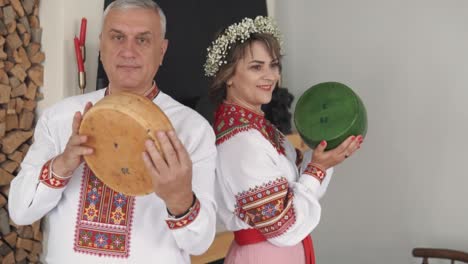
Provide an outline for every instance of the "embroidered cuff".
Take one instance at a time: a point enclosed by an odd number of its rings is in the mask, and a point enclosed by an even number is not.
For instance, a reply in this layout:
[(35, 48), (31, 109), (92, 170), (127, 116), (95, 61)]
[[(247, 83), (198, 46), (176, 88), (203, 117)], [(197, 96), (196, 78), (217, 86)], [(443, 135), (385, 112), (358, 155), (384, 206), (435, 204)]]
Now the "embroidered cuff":
[(69, 181), (71, 177), (59, 177), (54, 173), (52, 172), (52, 168), (53, 160), (55, 159), (51, 159), (44, 164), (41, 171), (40, 178), (40, 182), (44, 183), (46, 186), (57, 189), (65, 187), (66, 185)]
[(198, 199), (197, 198), (194, 204), (185, 215), (179, 218), (177, 218), (169, 217), (169, 220), (165, 220), (168, 226), (171, 230), (182, 228), (188, 225), (194, 221), (198, 215), (201, 207), (201, 205)]
[(310, 175), (317, 179), (321, 184), (323, 180), (325, 178), (326, 174), (325, 170), (322, 169), (316, 165), (312, 163), (309, 163), (303, 173), (306, 174)]

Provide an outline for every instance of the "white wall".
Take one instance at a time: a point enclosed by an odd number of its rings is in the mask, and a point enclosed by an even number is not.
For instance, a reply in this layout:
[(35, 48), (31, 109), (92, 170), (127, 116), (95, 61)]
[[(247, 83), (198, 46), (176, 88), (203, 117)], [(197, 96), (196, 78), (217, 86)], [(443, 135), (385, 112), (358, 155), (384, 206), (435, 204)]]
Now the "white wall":
[(411, 257), (411, 249), (418, 246), (443, 247), (468, 251), (468, 178), (466, 172), (468, 121), (467, 101), (468, 97), (468, 1), (462, 0), (391, 0), (295, 0), (289, 1), (273, 0), (274, 13), (285, 36), (284, 85), (298, 98), (306, 88), (323, 81), (338, 81), (349, 85), (361, 96), (368, 110), (369, 126), (368, 135), (359, 153), (337, 168), (334, 179), (323, 202), (323, 216), (319, 226), (313, 233), (319, 264), (421, 263)]
[(73, 39), (75, 35), (79, 36), (81, 20), (82, 16), (87, 18), (87, 31), (86, 40), (87, 56), (85, 64), (85, 69), (87, 73), (87, 85), (86, 92), (95, 90), (98, 56), (98, 38), (100, 31), (104, 0), (48, 0), (40, 2), (40, 11), (39, 16), (43, 30), (42, 41), (42, 49), (46, 54), (44, 78), (44, 85), (41, 90), (44, 94), (44, 100), (40, 101), (38, 105), (38, 111), (39, 113), (46, 107), (68, 96), (79, 94), (80, 92), (77, 79), (77, 65), (75, 56)]

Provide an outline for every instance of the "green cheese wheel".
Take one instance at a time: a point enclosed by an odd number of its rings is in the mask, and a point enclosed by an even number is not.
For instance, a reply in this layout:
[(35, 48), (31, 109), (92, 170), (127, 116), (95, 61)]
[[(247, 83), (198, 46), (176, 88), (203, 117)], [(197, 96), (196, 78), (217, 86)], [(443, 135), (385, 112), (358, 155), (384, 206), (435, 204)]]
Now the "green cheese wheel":
[(308, 146), (314, 148), (323, 140), (327, 140), (327, 150), (335, 148), (351, 135), (360, 135), (365, 136), (367, 132), (367, 113), (363, 102), (353, 90), (344, 84), (336, 82), (325, 82), (313, 86), (303, 93), (297, 102), (294, 113), (294, 120), (297, 131)]

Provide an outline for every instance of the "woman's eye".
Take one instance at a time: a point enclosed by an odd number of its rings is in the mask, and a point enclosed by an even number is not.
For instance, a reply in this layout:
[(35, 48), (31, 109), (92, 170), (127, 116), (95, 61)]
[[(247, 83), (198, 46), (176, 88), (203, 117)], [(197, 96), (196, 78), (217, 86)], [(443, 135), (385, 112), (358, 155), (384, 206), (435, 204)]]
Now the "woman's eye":
[(271, 68), (275, 68), (276, 69), (281, 68), (281, 66), (280, 62), (276, 61), (277, 62), (272, 62), (271, 64)]
[(261, 65), (255, 65), (251, 66), (252, 69), (257, 70), (261, 70), (262, 66), (261, 68)]

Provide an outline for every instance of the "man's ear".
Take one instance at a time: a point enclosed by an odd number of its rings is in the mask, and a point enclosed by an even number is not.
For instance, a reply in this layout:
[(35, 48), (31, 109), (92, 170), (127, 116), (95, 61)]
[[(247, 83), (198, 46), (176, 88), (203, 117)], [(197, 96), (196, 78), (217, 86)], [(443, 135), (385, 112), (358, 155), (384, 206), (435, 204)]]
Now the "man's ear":
[(160, 65), (162, 65), (164, 58), (166, 52), (168, 47), (168, 39), (164, 39), (161, 45), (160, 56), (161, 58)]
[(99, 52), (99, 58), (102, 64), (102, 57), (100, 55), (101, 55), (102, 45), (102, 33), (100, 33), (99, 36), (99, 47), (98, 54)]

